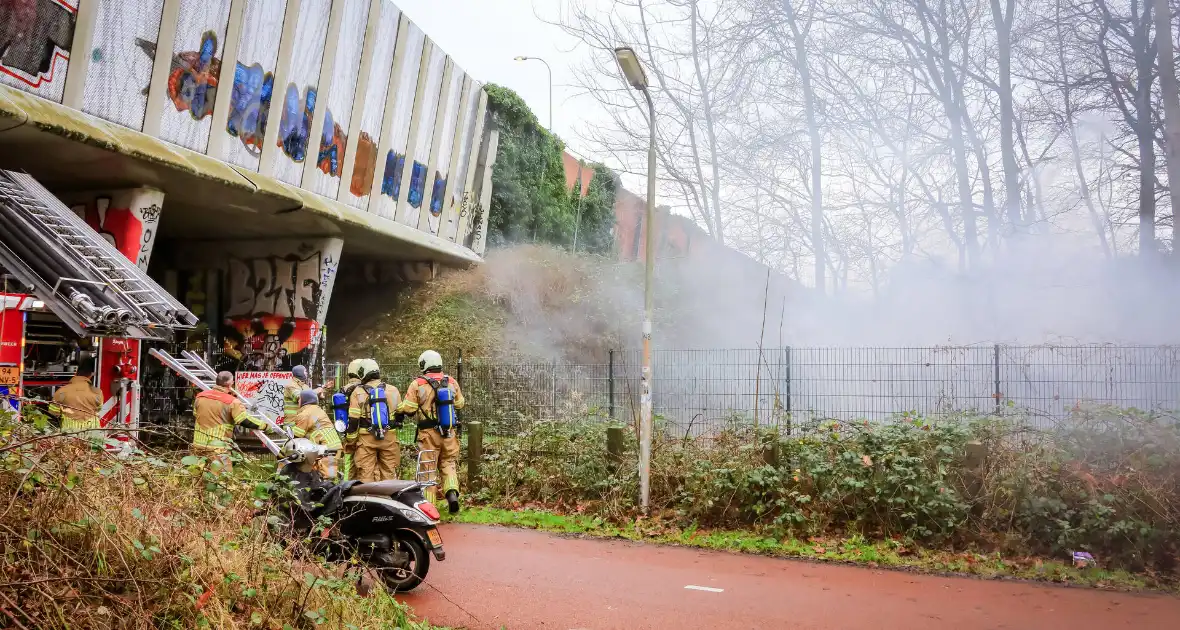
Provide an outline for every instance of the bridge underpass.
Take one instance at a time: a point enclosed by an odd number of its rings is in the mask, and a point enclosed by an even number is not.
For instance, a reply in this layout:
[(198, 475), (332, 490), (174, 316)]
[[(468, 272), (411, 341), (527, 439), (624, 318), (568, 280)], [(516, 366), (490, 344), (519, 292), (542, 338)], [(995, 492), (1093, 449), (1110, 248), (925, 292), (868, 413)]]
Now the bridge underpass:
[[(354, 303), (377, 304), (369, 295), (393, 292), (399, 284), (429, 280), (442, 268), (479, 264), (483, 250), (497, 134), (486, 113), (486, 92), (389, 0), (248, 0), (190, 1), (35, 0), (17, 14), (0, 12), (0, 72), (0, 168), (29, 173), (203, 320), (187, 341), (204, 347), (260, 390), (273, 391), (293, 364), (310, 363), (324, 341), (329, 305), (341, 274)], [(107, 392), (113, 388), (100, 364), (99, 386)]]

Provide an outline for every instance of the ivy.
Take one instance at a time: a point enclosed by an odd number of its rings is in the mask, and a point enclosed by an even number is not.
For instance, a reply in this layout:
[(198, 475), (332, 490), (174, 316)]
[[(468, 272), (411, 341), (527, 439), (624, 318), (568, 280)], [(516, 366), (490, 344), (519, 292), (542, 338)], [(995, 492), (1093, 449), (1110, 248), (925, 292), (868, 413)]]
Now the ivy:
[(591, 165), (595, 172), (580, 206), (581, 182), (571, 191), (566, 188), (563, 162), (564, 142), (542, 127), (535, 115), (515, 92), (504, 87), (489, 83), (486, 87), (490, 112), (500, 132), (488, 226), (488, 241), (493, 247), (523, 242), (537, 242), (572, 248), (576, 233), (578, 251), (605, 253), (613, 248), (612, 228), (614, 221), (613, 208), (617, 186), (614, 174), (601, 164)]

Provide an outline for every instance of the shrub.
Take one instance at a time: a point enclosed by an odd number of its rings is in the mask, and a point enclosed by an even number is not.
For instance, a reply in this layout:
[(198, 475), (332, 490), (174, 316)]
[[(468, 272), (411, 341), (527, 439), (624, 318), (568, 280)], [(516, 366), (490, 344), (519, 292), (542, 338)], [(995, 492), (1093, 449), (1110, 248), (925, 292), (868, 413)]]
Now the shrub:
[[(687, 527), (753, 527), (782, 535), (815, 536), (836, 533), (883, 538), (899, 537), (931, 545), (992, 547), (1012, 552), (1060, 555), (1076, 550), (1090, 551), (1112, 567), (1174, 571), (1180, 530), (1180, 430), (1174, 418), (1123, 410), (1078, 408), (1073, 420), (1049, 432), (1032, 432), (1012, 418), (954, 418), (936, 422), (904, 416), (891, 422), (822, 423), (788, 437), (736, 421), (710, 439), (657, 439), (653, 445), (651, 472), (651, 507)], [(619, 520), (632, 517), (638, 492), (635, 432), (628, 430), (623, 461), (610, 462), (606, 453), (606, 425), (579, 413), (569, 420), (522, 422), (516, 435), (492, 447), (484, 469), (484, 499), (515, 505), (537, 503), (553, 508), (594, 513)], [(968, 468), (966, 458), (969, 447), (988, 454), (979, 467)]]
[(429, 628), (408, 618), (406, 609), (382, 589), (367, 598), (357, 594), (358, 573), (295, 558), (290, 542), (285, 546), (265, 534), (255, 510), (264, 504), (274, 486), (264, 479), (214, 477), (203, 470), (198, 459), (135, 454), (125, 459), (70, 444), (68, 438), (50, 437), (30, 425), (14, 423), (7, 414), (0, 418), (0, 491), (7, 497), (0, 521), (0, 606), (18, 627), (35, 628), (314, 628)]

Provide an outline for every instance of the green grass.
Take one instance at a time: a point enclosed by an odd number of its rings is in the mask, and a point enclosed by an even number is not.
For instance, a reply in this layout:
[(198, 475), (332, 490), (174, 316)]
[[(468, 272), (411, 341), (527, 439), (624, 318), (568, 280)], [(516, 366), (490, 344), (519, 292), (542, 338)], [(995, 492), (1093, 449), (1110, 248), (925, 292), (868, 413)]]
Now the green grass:
[(965, 575), (993, 579), (1023, 579), (1119, 590), (1156, 590), (1180, 594), (1180, 585), (1124, 571), (1113, 571), (1095, 567), (1080, 569), (1058, 561), (1034, 557), (1006, 558), (997, 553), (958, 552), (916, 548), (902, 540), (871, 540), (858, 536), (843, 538), (778, 538), (763, 532), (747, 531), (682, 529), (639, 521), (620, 525), (584, 515), (564, 515), (532, 509), (511, 510), (472, 505), (454, 516), (444, 515), (444, 521), (525, 528), (555, 533), (619, 539), (770, 556), (861, 565), (872, 568), (884, 568), (932, 573)]

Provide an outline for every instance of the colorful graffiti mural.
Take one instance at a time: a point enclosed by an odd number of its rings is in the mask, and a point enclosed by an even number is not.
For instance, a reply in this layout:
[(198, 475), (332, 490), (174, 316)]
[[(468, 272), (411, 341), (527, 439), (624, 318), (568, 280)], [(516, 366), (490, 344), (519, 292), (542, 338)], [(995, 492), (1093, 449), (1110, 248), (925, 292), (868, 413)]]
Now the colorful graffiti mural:
[(427, 166), (421, 162), (415, 161), (412, 168), (410, 187), (408, 193), (408, 201), (411, 208), (420, 209), (425, 192), (425, 185), (427, 173)]
[(279, 128), (279, 136), (277, 144), (292, 161), (299, 163), (305, 160), (312, 120), (316, 104), (316, 90), (310, 87), (305, 89), (302, 99), (298, 88), (294, 83), (287, 85)]
[(441, 173), (436, 171), (432, 188), (432, 193), (430, 207), (430, 212), (435, 218), (441, 215), (444, 205), (443, 200), (447, 184), (447, 180)]
[(358, 140), (357, 151), (349, 191), (354, 197), (367, 197), (371, 190), (375, 174), (378, 148), (373, 138), (366, 132), (362, 131)]
[(222, 342), (224, 356), (234, 360), (236, 370), (289, 370), (292, 366), (310, 363), (312, 348), (318, 340), (321, 327), (315, 320), (271, 315), (267, 316), (236, 318), (226, 318), (223, 323)]
[(396, 154), (392, 151), (388, 151), (382, 182), (381, 193), (395, 200), (399, 198), (403, 176), (404, 166), (406, 158), (404, 154)]
[[(61, 0), (0, 0), (0, 77), (6, 83), (21, 84), (30, 90), (39, 90), (63, 81), (73, 39), (78, 1), (68, 2)], [(55, 100), (59, 100), (62, 86), (58, 85)]]
[(342, 165), (347, 144), (347, 136), (339, 123), (335, 122), (331, 110), (326, 111), (317, 162), (317, 166), (324, 174), (334, 177), (340, 177)]
[(244, 147), (253, 155), (260, 155), (262, 148), (273, 90), (274, 77), (272, 73), (264, 70), (259, 63), (248, 67), (237, 63), (232, 90), (231, 111), (227, 120), (226, 132), (239, 139)]
[(215, 56), (218, 45), (216, 34), (210, 31), (203, 34), (198, 51), (188, 51), (174, 55), (168, 80), (168, 95), (178, 112), (188, 111), (194, 120), (199, 120), (212, 114), (215, 101), (222, 61)]
[(75, 213), (83, 219), (121, 253), (146, 272), (158, 230), (164, 194), (152, 189), (132, 189), (94, 196), (84, 203), (76, 203), (71, 206)]
[[(218, 332), (226, 360), (220, 368), (234, 370), (289, 370), (291, 366), (309, 361), (322, 336), (322, 326), (337, 273), (342, 241), (334, 238), (304, 240), (236, 241), (180, 244), (172, 253), (179, 272), (222, 270), (219, 294), (224, 298), (206, 316), (220, 323)], [(250, 256), (243, 257), (242, 252), (251, 252)]]

